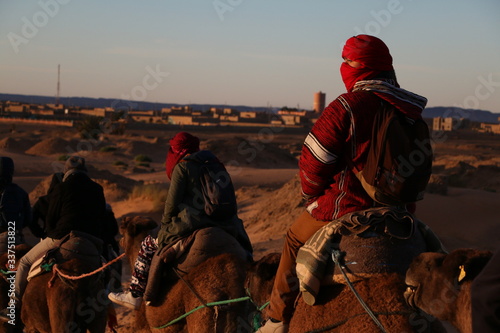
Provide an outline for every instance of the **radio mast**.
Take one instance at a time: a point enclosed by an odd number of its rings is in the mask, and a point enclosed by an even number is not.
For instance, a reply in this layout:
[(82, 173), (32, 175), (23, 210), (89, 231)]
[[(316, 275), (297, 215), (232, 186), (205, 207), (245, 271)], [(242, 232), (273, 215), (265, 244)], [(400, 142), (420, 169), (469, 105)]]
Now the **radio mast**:
[(58, 66), (58, 75), (57, 86), (56, 103), (55, 101), (56, 106), (59, 106), (60, 98), (60, 63)]

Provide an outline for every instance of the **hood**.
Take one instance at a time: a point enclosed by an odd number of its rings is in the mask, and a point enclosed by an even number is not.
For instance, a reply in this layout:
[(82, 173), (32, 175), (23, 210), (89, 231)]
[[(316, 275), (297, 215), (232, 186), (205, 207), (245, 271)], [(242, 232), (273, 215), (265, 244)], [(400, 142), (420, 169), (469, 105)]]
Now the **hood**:
[(369, 91), (396, 107), (400, 112), (413, 119), (421, 118), (421, 115), (427, 103), (427, 99), (424, 97), (393, 85), (388, 82), (381, 80), (365, 80), (357, 82), (354, 86), (353, 91)]

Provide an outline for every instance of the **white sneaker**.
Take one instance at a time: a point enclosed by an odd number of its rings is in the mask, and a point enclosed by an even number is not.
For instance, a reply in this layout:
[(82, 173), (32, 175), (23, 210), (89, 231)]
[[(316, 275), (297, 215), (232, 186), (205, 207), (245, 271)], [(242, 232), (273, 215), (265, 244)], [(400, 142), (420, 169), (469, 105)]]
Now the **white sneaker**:
[(268, 321), (255, 333), (287, 333), (289, 325), (282, 322), (274, 322), (270, 320), (266, 320)]
[(142, 302), (142, 297), (134, 297), (129, 291), (127, 292), (117, 293), (111, 292), (108, 294), (108, 298), (113, 302), (118, 304), (129, 308), (134, 310), (138, 310), (139, 309)]

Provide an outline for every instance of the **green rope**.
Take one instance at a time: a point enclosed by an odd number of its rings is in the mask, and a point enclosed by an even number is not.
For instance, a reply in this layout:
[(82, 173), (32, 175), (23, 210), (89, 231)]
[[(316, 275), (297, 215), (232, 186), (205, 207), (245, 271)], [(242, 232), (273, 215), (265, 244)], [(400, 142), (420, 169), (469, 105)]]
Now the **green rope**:
[(55, 262), (51, 261), (50, 262), (42, 264), (40, 266), (44, 271), (48, 272), (52, 271), (52, 267), (54, 266)]
[(205, 305), (201, 305), (184, 314), (177, 318), (161, 326), (155, 327), (152, 328), (157, 329), (162, 329), (172, 325), (176, 323), (198, 310), (205, 307), (210, 307), (220, 305), (228, 304), (238, 302), (245, 301), (250, 299), (250, 297), (246, 296), (244, 297), (227, 300), (208, 303)]
[(10, 271), (8, 270), (6, 271), (2, 269), (0, 269), (0, 272), (5, 275), (7, 275), (17, 272), (15, 271)]
[[(252, 321), (254, 331), (256, 331), (261, 327), (261, 323), (262, 319), (261, 314), (262, 310), (267, 307), (270, 303), (270, 301), (269, 301), (260, 306), (261, 307), (257, 307), (257, 312), (254, 316), (253, 319), (253, 323)], [(253, 304), (253, 301), (252, 302)]]

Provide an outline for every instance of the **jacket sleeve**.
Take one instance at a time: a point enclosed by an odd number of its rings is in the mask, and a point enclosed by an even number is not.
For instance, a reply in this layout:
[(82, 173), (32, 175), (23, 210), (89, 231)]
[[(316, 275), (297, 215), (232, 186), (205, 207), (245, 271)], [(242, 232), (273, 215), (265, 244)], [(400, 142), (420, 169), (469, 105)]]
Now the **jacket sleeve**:
[(349, 134), (351, 120), (348, 113), (340, 101), (336, 98), (324, 111), (311, 130), (304, 142), (300, 159), (299, 164), (302, 192), (303, 197), (310, 203), (323, 194), (328, 187), (334, 182), (333, 177), (340, 171), (339, 164), (344, 163), (342, 154), (346, 151), (345, 145)]
[(54, 189), (48, 196), (48, 201), (49, 201), (47, 214), (45, 224), (45, 231), (47, 234), (51, 231), (55, 229), (60, 218), (60, 213), (62, 205), (62, 198), (64, 197), (62, 193), (62, 184), (59, 184), (54, 187)]
[(188, 182), (186, 169), (182, 167), (182, 164), (177, 164), (173, 171), (168, 193), (167, 198), (165, 202), (164, 211), (162, 218), (162, 224), (167, 224), (171, 221), (172, 217), (177, 216), (180, 210), (179, 206), (182, 202), (186, 191)]

